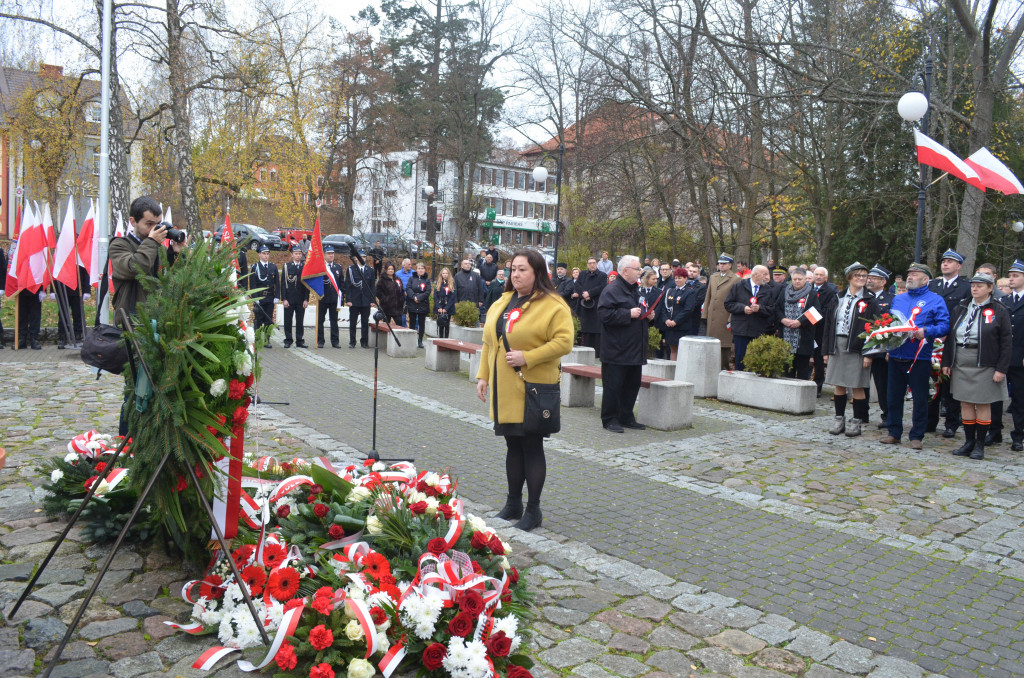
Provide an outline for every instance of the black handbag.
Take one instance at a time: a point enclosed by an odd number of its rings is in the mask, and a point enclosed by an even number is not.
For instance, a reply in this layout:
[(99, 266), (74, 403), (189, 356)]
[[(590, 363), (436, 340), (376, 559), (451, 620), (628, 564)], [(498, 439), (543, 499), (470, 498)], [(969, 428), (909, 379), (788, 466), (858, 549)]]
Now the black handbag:
[(122, 329), (115, 326), (100, 323), (100, 314), (105, 293), (106, 281), (105, 277), (100, 289), (94, 326), (85, 333), (80, 354), (82, 361), (91, 367), (114, 374), (121, 374), (130, 357), (124, 342)]
[[(519, 366), (512, 367), (523, 382), (525, 390), (525, 397), (523, 421), (523, 429), (525, 434), (546, 436), (560, 431), (560, 384), (535, 383), (526, 381)], [(507, 351), (511, 351), (500, 317), (498, 323), (498, 332)]]

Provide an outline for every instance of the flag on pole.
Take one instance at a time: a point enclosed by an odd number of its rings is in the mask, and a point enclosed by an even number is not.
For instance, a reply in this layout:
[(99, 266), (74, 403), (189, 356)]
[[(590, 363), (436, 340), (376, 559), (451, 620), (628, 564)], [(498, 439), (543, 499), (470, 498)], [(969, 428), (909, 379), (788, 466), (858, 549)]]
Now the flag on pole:
[[(113, 275), (112, 262), (110, 259), (108, 253), (107, 270), (107, 283), (109, 292), (112, 296), (115, 292), (115, 289), (113, 281)], [(119, 238), (124, 237), (125, 233), (121, 213), (117, 212), (117, 224), (114, 235), (115, 238)]]
[(232, 253), (232, 264), (236, 271), (240, 268), (237, 259), (237, 244), (231, 227), (229, 214), (225, 214), (225, 224), (222, 233), (221, 242), (222, 246), (230, 245)]
[(19, 243), (19, 257), (18, 282), (21, 289), (36, 293), (43, 285), (47, 276), (46, 255), (46, 238), (40, 215), (33, 208), (30, 222), (28, 218), (29, 209), (26, 214), (27, 227), (23, 225), (23, 229)]
[[(20, 281), (18, 275), (19, 269), (23, 268), (22, 259), (23, 255), (23, 251), (20, 246), (22, 238), (18, 237), (12, 245), (10, 253), (10, 260), (5, 281), (5, 294), (8, 298), (18, 293), (21, 289)], [(19, 207), (19, 214), (22, 222), (16, 231), (19, 235), (29, 229), (28, 219), (29, 221), (28, 211), (21, 212)]]
[(1024, 193), (1024, 187), (1010, 169), (983, 146), (963, 161), (976, 172), (986, 187), (999, 191), (1006, 195), (1020, 194)]
[(95, 229), (95, 211), (91, 199), (90, 206), (81, 230), (76, 241), (76, 248), (79, 263), (87, 269), (91, 287), (98, 287), (102, 273), (102, 266), (99, 261), (98, 246), (98, 239)]
[(309, 252), (301, 275), (303, 283), (310, 291), (316, 295), (318, 300), (323, 296), (324, 290), (323, 278), (327, 273), (326, 263), (324, 258), (318, 216), (315, 224)]
[(68, 206), (56, 244), (54, 257), (53, 278), (61, 282), (72, 290), (76, 290), (78, 286), (78, 272), (77, 259), (75, 255), (75, 244), (76, 240), (73, 199), (69, 197)]
[(919, 163), (939, 169), (983, 191), (985, 190), (985, 186), (976, 172), (953, 152), (919, 131), (915, 130), (915, 138)]
[(19, 239), (23, 215), (22, 210), (22, 205), (19, 204), (16, 208), (15, 222), (14, 227), (14, 231), (12, 236), (12, 240), (16, 241)]
[(56, 236), (49, 203), (44, 203), (44, 205), (42, 216), (42, 223), (44, 230), (46, 242), (46, 246), (51, 249), (56, 248)]

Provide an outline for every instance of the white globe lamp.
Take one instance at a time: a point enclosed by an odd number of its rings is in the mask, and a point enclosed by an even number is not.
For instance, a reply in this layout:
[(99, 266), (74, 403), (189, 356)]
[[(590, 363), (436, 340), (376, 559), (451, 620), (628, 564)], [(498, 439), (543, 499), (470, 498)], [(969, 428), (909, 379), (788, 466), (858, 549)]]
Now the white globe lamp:
[(535, 183), (540, 184), (545, 183), (549, 175), (547, 168), (541, 165), (534, 168), (532, 173)]
[(916, 122), (922, 119), (927, 112), (929, 107), (929, 103), (927, 98), (922, 92), (909, 92), (902, 96), (898, 103), (898, 111), (900, 116), (907, 122)]

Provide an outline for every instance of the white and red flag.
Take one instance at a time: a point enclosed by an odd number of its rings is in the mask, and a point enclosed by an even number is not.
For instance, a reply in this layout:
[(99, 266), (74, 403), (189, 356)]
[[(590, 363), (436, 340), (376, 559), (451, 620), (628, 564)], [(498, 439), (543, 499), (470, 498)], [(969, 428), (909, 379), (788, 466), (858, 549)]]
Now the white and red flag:
[(90, 286), (98, 287), (102, 273), (102, 265), (99, 261), (98, 239), (95, 226), (95, 213), (93, 205), (90, 200), (90, 207), (77, 238), (76, 245), (78, 259), (80, 264), (85, 267), (89, 275)]
[(915, 130), (915, 139), (919, 163), (939, 169), (950, 174), (983, 191), (985, 190), (985, 185), (981, 180), (977, 172), (950, 150), (919, 131)]
[(1019, 194), (1024, 193), (1024, 186), (1009, 168), (983, 146), (963, 161), (974, 170), (987, 188), (999, 191), (1006, 195)]
[(53, 268), (53, 278), (61, 282), (70, 289), (76, 290), (78, 286), (78, 268), (75, 247), (76, 240), (73, 199), (69, 197), (68, 206), (56, 244)]
[[(28, 224), (23, 226), (18, 248), (18, 282), (20, 289), (37, 293), (46, 281), (47, 275), (46, 254), (47, 250), (46, 239), (41, 217), (34, 208), (31, 220)], [(26, 208), (26, 217), (29, 210)]]
[(15, 235), (15, 241), (11, 249), (11, 256), (8, 267), (5, 283), (5, 294), (8, 298), (18, 293), (21, 289), (20, 281), (18, 275), (19, 268), (23, 266), (21, 263), (24, 251), (21, 246), (21, 234), (29, 230), (30, 224), (30, 209), (26, 209), (20, 212), (20, 225)]
[(54, 225), (48, 201), (44, 206), (42, 213), (42, 223), (45, 235), (46, 245), (48, 248), (52, 249), (56, 247), (56, 234), (54, 229)]

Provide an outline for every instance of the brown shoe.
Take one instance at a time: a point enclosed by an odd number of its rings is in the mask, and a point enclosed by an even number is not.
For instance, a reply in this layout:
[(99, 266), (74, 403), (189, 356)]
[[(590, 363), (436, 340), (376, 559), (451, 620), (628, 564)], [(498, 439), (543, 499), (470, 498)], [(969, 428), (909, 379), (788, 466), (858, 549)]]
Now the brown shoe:
[(908, 447), (915, 450), (919, 450), (923, 449), (923, 444), (921, 440), (910, 440), (908, 443)]
[(900, 443), (900, 439), (889, 435), (879, 440), (883, 444), (895, 445)]

